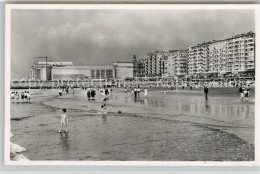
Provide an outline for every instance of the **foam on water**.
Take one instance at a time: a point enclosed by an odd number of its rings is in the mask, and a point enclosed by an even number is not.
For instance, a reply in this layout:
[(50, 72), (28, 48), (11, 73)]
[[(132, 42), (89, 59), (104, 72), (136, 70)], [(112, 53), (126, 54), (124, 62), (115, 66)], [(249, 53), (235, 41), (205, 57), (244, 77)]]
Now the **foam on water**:
[(20, 153), (25, 151), (27, 150), (23, 147), (22, 147), (19, 145), (11, 142), (10, 145), (10, 152), (11, 156), (14, 161), (29, 161), (29, 159), (25, 156), (22, 154)]
[(11, 154), (12, 153), (20, 153), (25, 151), (27, 150), (23, 147), (22, 147), (19, 145), (11, 142), (10, 147)]
[(14, 158), (15, 161), (30, 161), (27, 157), (21, 154), (17, 154)]

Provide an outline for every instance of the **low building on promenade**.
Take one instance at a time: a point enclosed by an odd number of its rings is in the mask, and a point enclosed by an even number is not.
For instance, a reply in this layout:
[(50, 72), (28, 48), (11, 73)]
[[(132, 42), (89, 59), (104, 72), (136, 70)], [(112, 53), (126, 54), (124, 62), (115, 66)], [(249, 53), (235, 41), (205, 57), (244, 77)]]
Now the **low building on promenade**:
[(84, 80), (89, 79), (87, 80), (94, 79), (123, 79), (127, 77), (133, 77), (133, 63), (131, 62), (116, 62), (110, 65), (104, 65), (82, 66), (76, 66), (71, 62), (47, 62), (47, 65), (46, 63), (38, 62), (31, 67), (30, 70), (29, 78), (33, 80), (51, 81), (54, 80)]

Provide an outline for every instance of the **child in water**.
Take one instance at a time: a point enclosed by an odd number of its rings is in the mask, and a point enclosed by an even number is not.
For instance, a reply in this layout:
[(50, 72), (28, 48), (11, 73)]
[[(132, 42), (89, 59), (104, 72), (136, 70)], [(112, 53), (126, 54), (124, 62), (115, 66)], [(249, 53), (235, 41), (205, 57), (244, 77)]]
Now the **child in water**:
[(107, 98), (104, 98), (103, 100), (103, 104), (101, 105), (102, 111), (101, 109), (101, 114), (103, 114), (103, 118), (107, 113), (106, 106), (106, 102)]
[(62, 109), (62, 113), (60, 117), (61, 119), (60, 124), (61, 122), (61, 126), (59, 132), (63, 131), (64, 127), (66, 128), (65, 131), (66, 132), (68, 132), (67, 128), (68, 124), (68, 117), (66, 113), (66, 109)]

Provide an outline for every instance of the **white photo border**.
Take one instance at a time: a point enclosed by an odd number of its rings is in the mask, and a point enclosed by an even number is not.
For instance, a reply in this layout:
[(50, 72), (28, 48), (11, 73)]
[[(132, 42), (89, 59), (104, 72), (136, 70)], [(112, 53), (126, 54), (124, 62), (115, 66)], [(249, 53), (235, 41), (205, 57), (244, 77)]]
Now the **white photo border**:
[[(17, 9), (57, 9), (92, 9), (113, 10), (117, 9), (126, 10), (175, 10), (215, 10), (219, 9), (234, 10), (255, 10), (255, 36), (256, 50), (255, 67), (259, 67), (260, 67), (260, 61), (258, 61), (260, 53), (260, 48), (258, 44), (260, 40), (259, 36), (260, 26), (260, 4), (243, 4), (230, 5), (226, 4), (208, 5), (201, 4), (199, 5), (193, 5), (187, 4), (183, 5), (163, 4), (7, 4), (5, 8), (5, 85), (5, 115), (4, 122), (5, 126), (4, 149), (4, 165), (35, 165), (58, 166), (56, 165), (65, 166), (260, 166), (259, 149), (260, 142), (259, 131), (260, 131), (259, 124), (260, 121), (258, 115), (260, 115), (260, 107), (255, 107), (255, 161), (224, 162), (202, 161), (128, 161), (12, 161), (10, 158), (10, 96), (9, 98), (10, 90), (10, 80), (11, 40), (11, 14), (12, 10)], [(259, 88), (260, 84), (259, 76), (260, 74), (259, 70), (256, 68), (255, 89)], [(259, 106), (260, 106), (260, 94), (257, 89), (255, 92), (255, 106)]]

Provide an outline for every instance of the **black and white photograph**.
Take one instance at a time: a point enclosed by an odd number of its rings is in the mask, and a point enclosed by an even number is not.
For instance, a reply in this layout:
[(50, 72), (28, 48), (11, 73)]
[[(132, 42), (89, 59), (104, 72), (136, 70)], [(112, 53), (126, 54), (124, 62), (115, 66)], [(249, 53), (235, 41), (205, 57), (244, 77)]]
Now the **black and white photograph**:
[(5, 164), (18, 165), (32, 165), (36, 164), (55, 165), (171, 165), (259, 165), (258, 145), (259, 119), (259, 109), (255, 107), (259, 97), (255, 86), (260, 83), (256, 71), (257, 56), (259, 52), (258, 40), (259, 22), (259, 6), (249, 5), (163, 5), (98, 4), (76, 5), (32, 4), (28, 5), (10, 4), (6, 6), (5, 79)]

